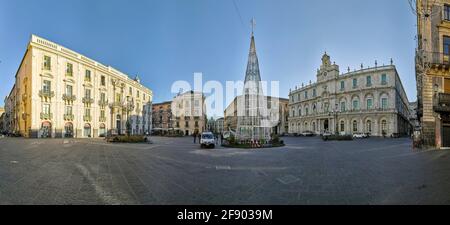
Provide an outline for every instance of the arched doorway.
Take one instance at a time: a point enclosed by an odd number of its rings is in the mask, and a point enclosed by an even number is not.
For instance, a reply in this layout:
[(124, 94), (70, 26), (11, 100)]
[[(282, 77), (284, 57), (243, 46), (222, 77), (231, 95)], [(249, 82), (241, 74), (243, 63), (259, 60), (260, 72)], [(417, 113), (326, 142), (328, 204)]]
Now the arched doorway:
[(51, 136), (52, 127), (50, 122), (48, 121), (44, 121), (41, 126), (41, 138), (50, 138)]
[(372, 124), (371, 120), (367, 120), (366, 123), (366, 133), (367, 133), (371, 134), (372, 132)]
[(381, 130), (380, 128), (382, 136), (386, 136), (388, 131), (387, 122), (385, 119), (382, 119), (380, 124), (381, 128)]
[(89, 137), (90, 139), (91, 135), (91, 125), (87, 123), (84, 125), (84, 137)]
[(70, 122), (69, 122), (65, 124), (64, 131), (65, 131), (64, 133), (64, 137), (69, 138), (73, 138), (73, 124)]
[(117, 134), (120, 135), (121, 135), (121, 117), (122, 116), (118, 115), (116, 117), (116, 124)]
[(106, 135), (106, 127), (104, 123), (102, 123), (101, 125), (100, 123), (99, 132), (99, 137), (105, 137)]

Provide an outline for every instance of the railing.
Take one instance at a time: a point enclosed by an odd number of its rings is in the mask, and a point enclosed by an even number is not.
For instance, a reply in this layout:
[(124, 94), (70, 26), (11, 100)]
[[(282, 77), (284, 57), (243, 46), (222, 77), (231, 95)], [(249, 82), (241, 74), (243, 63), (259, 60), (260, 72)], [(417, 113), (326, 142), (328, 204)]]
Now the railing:
[(90, 97), (83, 97), (82, 100), (83, 103), (91, 104), (95, 101)]
[(108, 100), (99, 100), (98, 103), (99, 106), (104, 107), (108, 105)]
[(54, 91), (42, 90), (39, 91), (39, 96), (42, 97), (47, 97), (49, 98), (54, 97)]
[(450, 106), (450, 93), (439, 93), (438, 96), (438, 104), (445, 106)]
[(100, 117), (99, 120), (99, 122), (106, 122), (106, 117)]
[(62, 99), (65, 101), (74, 101), (76, 100), (76, 96), (72, 94), (63, 94)]
[(64, 114), (64, 120), (69, 121), (73, 121), (74, 119), (74, 115), (72, 114)]
[(112, 108), (115, 107), (123, 107), (124, 103), (119, 101), (115, 101), (115, 102), (109, 104), (111, 108), (112, 106)]
[(53, 117), (52, 113), (45, 113), (41, 112), (40, 114), (40, 118), (43, 120), (49, 120)]
[(85, 115), (84, 114), (83, 119), (85, 122), (90, 122), (92, 118), (91, 117), (90, 115)]
[(420, 51), (418, 51), (419, 57), (422, 56), (422, 58), (423, 62), (432, 64), (443, 65), (450, 65), (450, 56), (449, 54), (445, 54), (442, 52), (429, 52), (423, 51), (421, 55), (420, 56)]

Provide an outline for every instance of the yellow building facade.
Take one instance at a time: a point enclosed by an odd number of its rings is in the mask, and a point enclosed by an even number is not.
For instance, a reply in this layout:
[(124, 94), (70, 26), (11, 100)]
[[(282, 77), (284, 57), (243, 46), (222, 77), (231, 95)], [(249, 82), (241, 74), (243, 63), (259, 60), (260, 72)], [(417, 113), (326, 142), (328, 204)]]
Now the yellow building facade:
[(138, 77), (132, 79), (127, 75), (109, 66), (104, 65), (69, 49), (33, 34), (15, 77), (15, 83), (9, 95), (5, 100), (6, 124), (8, 133), (15, 133), (27, 137), (43, 138), (48, 137), (81, 137), (85, 138), (121, 134), (143, 134), (151, 130), (151, 104), (153, 96), (152, 91), (141, 84)]
[(450, 147), (450, 0), (439, 0), (435, 1), (425, 0), (417, 0), (416, 4), (418, 36), (417, 35), (418, 44), (416, 52), (416, 76), (418, 96), (418, 105), (417, 112), (421, 127), (421, 136), (423, 143), (426, 147), (446, 148)]

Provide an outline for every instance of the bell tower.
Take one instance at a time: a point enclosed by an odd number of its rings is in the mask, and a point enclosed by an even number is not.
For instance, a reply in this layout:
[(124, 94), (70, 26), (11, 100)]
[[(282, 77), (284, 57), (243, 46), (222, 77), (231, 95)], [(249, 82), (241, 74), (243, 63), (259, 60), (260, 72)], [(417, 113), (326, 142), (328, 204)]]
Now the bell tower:
[(319, 82), (337, 78), (339, 75), (339, 66), (334, 63), (335, 62), (331, 63), (331, 61), (330, 56), (325, 52), (323, 56), (322, 57), (322, 63), (320, 67), (317, 72), (317, 82)]

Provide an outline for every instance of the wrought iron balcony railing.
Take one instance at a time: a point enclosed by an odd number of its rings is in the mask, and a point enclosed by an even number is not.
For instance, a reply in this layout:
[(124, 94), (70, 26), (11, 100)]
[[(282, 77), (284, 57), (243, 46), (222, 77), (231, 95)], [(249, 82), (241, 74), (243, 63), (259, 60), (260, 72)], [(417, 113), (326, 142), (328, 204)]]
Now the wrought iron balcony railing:
[(74, 115), (72, 114), (64, 114), (64, 120), (69, 121), (73, 121), (74, 119)]
[(82, 100), (82, 102), (87, 104), (91, 104), (95, 101), (90, 97), (83, 97)]
[(85, 115), (84, 114), (83, 119), (85, 122), (90, 122), (92, 118), (91, 117), (90, 115)]
[(99, 122), (106, 122), (106, 117), (100, 117), (99, 120)]
[(111, 103), (108, 105), (112, 108), (117, 107), (123, 107), (124, 103), (120, 101), (116, 101)]
[(43, 120), (48, 120), (52, 119), (53, 116), (52, 113), (47, 113), (41, 112), (40, 114), (40, 118)]
[(450, 54), (446, 54), (442, 52), (431, 52), (421, 51), (423, 52), (417, 51), (418, 57), (422, 62), (436, 65), (446, 65), (450, 66)]
[(437, 95), (435, 97), (434, 111), (439, 112), (450, 112), (450, 93), (437, 93)]
[(62, 99), (65, 101), (74, 101), (76, 100), (76, 96), (72, 94), (63, 94)]
[(98, 103), (99, 106), (104, 107), (108, 105), (108, 100), (99, 100)]
[(39, 96), (42, 97), (47, 97), (49, 98), (54, 97), (54, 91), (44, 90), (40, 90), (39, 92)]

